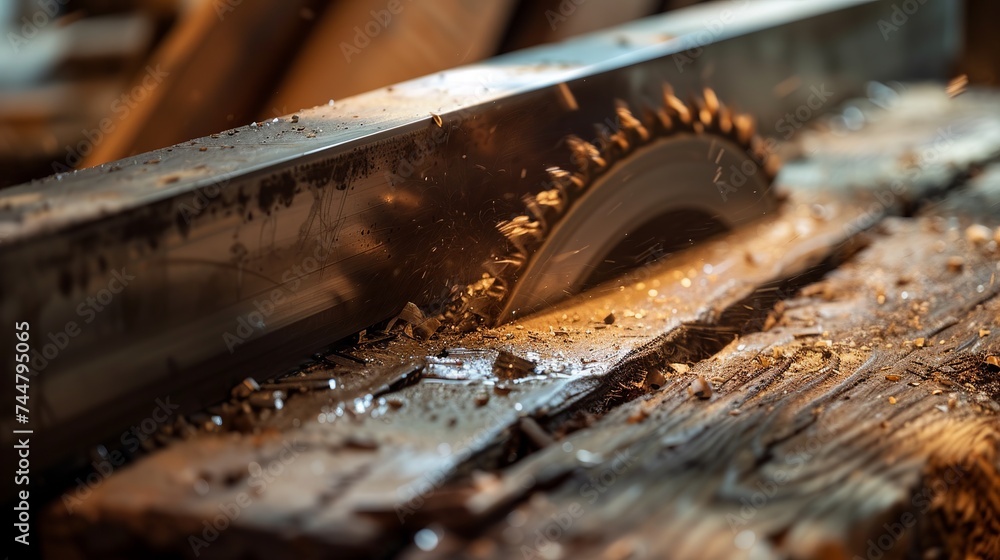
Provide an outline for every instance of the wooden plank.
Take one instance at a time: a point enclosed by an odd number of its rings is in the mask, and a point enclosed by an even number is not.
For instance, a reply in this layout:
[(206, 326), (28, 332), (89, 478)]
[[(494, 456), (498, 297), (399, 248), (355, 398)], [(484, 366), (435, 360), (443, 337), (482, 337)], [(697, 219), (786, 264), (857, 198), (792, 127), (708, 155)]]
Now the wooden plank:
[(268, 105), (282, 114), (344, 98), (488, 58), (494, 54), (516, 4), (513, 0), (469, 3), (461, 0), (441, 0), (431, 3), (389, 2), (382, 0), (353, 1), (333, 3), (291, 66)]

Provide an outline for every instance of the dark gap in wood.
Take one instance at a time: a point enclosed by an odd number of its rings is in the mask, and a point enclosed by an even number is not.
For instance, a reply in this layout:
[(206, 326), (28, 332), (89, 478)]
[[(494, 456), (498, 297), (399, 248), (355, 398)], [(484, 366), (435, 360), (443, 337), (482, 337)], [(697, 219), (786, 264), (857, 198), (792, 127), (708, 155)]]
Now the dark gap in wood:
[(765, 322), (777, 303), (792, 297), (801, 289), (818, 281), (859, 253), (868, 243), (867, 233), (854, 236), (832, 250), (821, 262), (805, 271), (760, 286), (747, 296), (717, 313), (710, 313), (695, 322), (686, 323), (631, 352), (601, 380), (601, 385), (584, 399), (571, 403), (568, 408), (551, 414), (543, 424), (550, 432), (564, 435), (583, 427), (612, 410), (652, 391), (645, 382), (648, 372), (666, 369), (670, 363), (694, 364), (712, 357), (735, 339), (763, 329)]

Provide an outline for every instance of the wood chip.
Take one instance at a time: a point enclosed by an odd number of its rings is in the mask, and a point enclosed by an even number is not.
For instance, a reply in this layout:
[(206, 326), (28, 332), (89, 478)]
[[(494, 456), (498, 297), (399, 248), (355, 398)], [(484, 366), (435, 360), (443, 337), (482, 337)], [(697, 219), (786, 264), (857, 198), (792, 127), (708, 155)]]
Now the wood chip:
[(559, 101), (560, 105), (567, 111), (575, 111), (579, 109), (578, 102), (566, 83), (561, 83), (558, 85)]
[(900, 380), (900, 376), (896, 374), (890, 374), (885, 376), (885, 378), (889, 381), (894, 381), (892, 382), (898, 381)]
[(628, 424), (635, 424), (643, 422), (648, 416), (648, 414), (644, 408), (640, 407), (629, 416), (627, 420)]
[(713, 392), (711, 383), (702, 376), (700, 374), (689, 386), (687, 390), (690, 396), (693, 396), (703, 400), (711, 399)]
[(888, 398), (888, 402), (891, 404), (897, 404), (897, 400), (895, 397), (891, 396)]
[(985, 243), (993, 237), (993, 231), (989, 228), (980, 224), (973, 224), (966, 229), (965, 234), (966, 240), (970, 243), (977, 246)]
[(946, 86), (946, 93), (949, 97), (953, 98), (959, 95), (965, 91), (969, 83), (969, 78), (965, 73), (952, 79)]
[(539, 448), (544, 448), (552, 445), (555, 441), (553, 437), (546, 431), (532, 418), (526, 416), (519, 419), (519, 426), (522, 432)]

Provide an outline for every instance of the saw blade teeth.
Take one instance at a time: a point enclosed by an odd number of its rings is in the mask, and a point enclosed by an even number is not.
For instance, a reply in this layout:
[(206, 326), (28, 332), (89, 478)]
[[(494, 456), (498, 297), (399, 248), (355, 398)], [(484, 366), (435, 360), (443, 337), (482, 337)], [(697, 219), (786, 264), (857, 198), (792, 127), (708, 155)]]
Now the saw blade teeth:
[(603, 147), (601, 150), (601, 157), (605, 162), (606, 166), (609, 167), (621, 157), (627, 154), (629, 149), (629, 143), (624, 133), (620, 131), (613, 133), (602, 127), (597, 127), (598, 136)]
[(543, 209), (547, 217), (552, 215), (553, 213), (557, 215), (562, 213), (565, 209), (566, 195), (561, 189), (551, 189), (538, 193), (535, 197), (533, 203)]
[(620, 157), (626, 154), (631, 149), (631, 145), (626, 135), (621, 130), (619, 132), (612, 134), (610, 138), (613, 145), (618, 151), (615, 157)]
[(520, 215), (510, 220), (504, 221), (498, 224), (498, 229), (525, 259), (532, 253), (534, 248), (538, 246), (544, 238), (544, 227), (540, 222), (533, 220), (529, 217), (524, 215)]
[(726, 135), (730, 135), (733, 128), (733, 120), (732, 113), (728, 108), (724, 106), (720, 108), (718, 116), (718, 125), (720, 132)]
[(778, 174), (782, 165), (781, 159), (775, 155), (769, 154), (765, 157), (764, 168), (767, 174), (772, 180), (777, 177)]
[(686, 104), (674, 95), (672, 87), (668, 85), (664, 87), (664, 103), (667, 109), (673, 113), (677, 120), (685, 125), (690, 126), (693, 120), (690, 110)]
[(615, 112), (620, 128), (615, 132), (605, 126), (595, 125), (596, 139), (592, 144), (574, 135), (566, 138), (571, 163), (576, 167), (576, 173), (557, 167), (546, 168), (550, 182), (545, 191), (523, 197), (525, 213), (499, 223), (497, 227), (508, 243), (507, 255), (484, 264), (485, 273), (482, 279), (467, 286), (441, 316), (448, 317), (452, 329), (468, 331), (500, 317), (510, 290), (535, 253), (543, 244), (550, 230), (569, 210), (574, 201), (603, 174), (611, 169), (617, 160), (627, 157), (632, 151), (657, 137), (665, 137), (679, 133), (718, 133), (741, 146), (771, 181), (775, 178), (781, 165), (780, 159), (769, 151), (766, 144), (756, 134), (756, 126), (753, 117), (732, 110), (720, 102), (715, 92), (706, 87), (701, 97), (686, 103), (676, 96), (672, 87), (667, 83), (663, 87), (663, 105), (656, 108), (643, 107), (643, 120), (638, 119), (623, 101), (615, 102)]
[(558, 167), (550, 167), (545, 170), (550, 178), (550, 183), (560, 189), (568, 195), (572, 195), (582, 189), (586, 183), (584, 176), (571, 173)]
[(633, 114), (627, 105), (623, 102), (619, 101), (616, 108), (616, 114), (623, 130), (630, 131), (636, 135), (643, 144), (648, 141), (650, 137), (649, 132), (643, 124)]
[(705, 87), (703, 92), (703, 96), (705, 108), (712, 114), (717, 114), (722, 106), (718, 98), (713, 89)]
[(520, 270), (523, 266), (525, 262), (524, 257), (519, 255), (515, 256), (509, 256), (502, 259), (493, 260), (483, 263), (483, 267), (487, 273), (495, 278), (500, 278), (508, 275), (510, 271)]
[(656, 118), (661, 130), (664, 135), (670, 134), (673, 130), (673, 121), (667, 111), (663, 109), (660, 109), (655, 112)]
[[(567, 143), (571, 151), (571, 161), (577, 166), (578, 170), (584, 177), (588, 177), (592, 174), (602, 172), (607, 165), (600, 152), (596, 146), (575, 136), (571, 136), (567, 138)], [(564, 173), (565, 172), (556, 168), (549, 168), (549, 174), (552, 175), (554, 169)], [(581, 184), (576, 187), (582, 186), (582, 180)]]
[(550, 220), (559, 216), (552, 203), (557, 197), (551, 194), (554, 189), (541, 192), (535, 195), (524, 195), (523, 201), (527, 210), (536, 220), (544, 230), (546, 229)]
[(755, 134), (755, 125), (753, 119), (748, 115), (740, 114), (733, 117), (733, 124), (736, 130), (737, 135), (737, 139), (741, 144), (748, 145)]
[(700, 122), (706, 127), (710, 128), (713, 124), (713, 115), (708, 108), (701, 108), (698, 112)]

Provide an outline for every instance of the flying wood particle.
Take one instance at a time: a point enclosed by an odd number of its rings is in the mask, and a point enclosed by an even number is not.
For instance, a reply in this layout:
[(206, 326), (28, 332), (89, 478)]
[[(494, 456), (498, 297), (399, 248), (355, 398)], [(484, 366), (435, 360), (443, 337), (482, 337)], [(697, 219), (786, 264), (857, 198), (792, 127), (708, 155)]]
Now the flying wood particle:
[(702, 376), (700, 374), (687, 388), (689, 395), (704, 400), (711, 399), (713, 392), (711, 383)]
[(1000, 367), (1000, 357), (994, 355), (990, 355), (985, 358), (985, 363), (992, 366), (996, 367)]
[(603, 322), (608, 325), (610, 325), (614, 323), (616, 319), (614, 313), (609, 313), (608, 315), (604, 317)]
[(990, 335), (991, 333), (992, 332), (988, 329), (983, 328), (979, 329), (979, 337), (982, 338)]
[(631, 424), (635, 424), (643, 422), (648, 416), (646, 410), (640, 407), (640, 408), (633, 412), (627, 419), (627, 423)]
[(993, 231), (989, 228), (980, 224), (973, 224), (966, 229), (965, 234), (966, 240), (973, 245), (980, 245), (986, 243), (993, 235)]
[(969, 83), (969, 78), (965, 73), (952, 79), (946, 86), (946, 93), (949, 97), (953, 98), (959, 95), (965, 91)]
[(888, 398), (888, 402), (893, 405), (897, 403), (897, 399), (894, 397), (891, 396)]
[(566, 83), (561, 83), (558, 85), (559, 99), (560, 104), (566, 111), (576, 111), (579, 107), (577, 100)]
[(433, 113), (431, 113), (431, 116), (434, 122), (439, 128), (444, 126), (443, 125), (443, 120), (441, 116)]
[(900, 376), (895, 374), (891, 374), (885, 376), (888, 381), (894, 381), (892, 382), (898, 381), (900, 380)]

